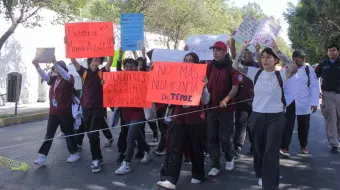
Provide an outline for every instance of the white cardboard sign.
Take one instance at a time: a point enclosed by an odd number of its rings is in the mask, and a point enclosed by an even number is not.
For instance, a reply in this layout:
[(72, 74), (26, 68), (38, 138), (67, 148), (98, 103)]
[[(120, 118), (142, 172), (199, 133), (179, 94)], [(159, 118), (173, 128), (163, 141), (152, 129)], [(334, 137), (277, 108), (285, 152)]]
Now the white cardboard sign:
[(38, 63), (52, 63), (52, 61), (55, 55), (55, 48), (37, 48), (36, 51), (35, 58)]

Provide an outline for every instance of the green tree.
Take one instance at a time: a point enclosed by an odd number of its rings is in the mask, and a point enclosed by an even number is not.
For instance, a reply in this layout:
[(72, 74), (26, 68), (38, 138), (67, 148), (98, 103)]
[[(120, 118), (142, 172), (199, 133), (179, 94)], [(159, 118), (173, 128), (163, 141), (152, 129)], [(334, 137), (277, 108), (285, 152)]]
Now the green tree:
[(316, 63), (325, 58), (325, 51), (326, 47), (332, 43), (340, 44), (340, 20), (336, 15), (340, 14), (340, 0), (301, 0), (297, 6), (290, 4), (288, 9), (286, 13), (285, 12), (285, 17), (289, 24), (289, 36), (292, 43), (292, 48), (297, 48), (304, 49), (309, 55), (309, 59), (310, 63)]
[(0, 14), (4, 16), (5, 19), (11, 22), (11, 26), (1, 35), (0, 40), (0, 50), (9, 37), (13, 34), (17, 27), (21, 24), (27, 27), (31, 27), (38, 26), (42, 16), (39, 15), (39, 11), (44, 8), (48, 9), (53, 10), (57, 13), (58, 17), (59, 18), (55, 20), (64, 21), (71, 20), (75, 19), (77, 15), (79, 15), (80, 8), (84, 5), (85, 1), (83, 0), (0, 0)]

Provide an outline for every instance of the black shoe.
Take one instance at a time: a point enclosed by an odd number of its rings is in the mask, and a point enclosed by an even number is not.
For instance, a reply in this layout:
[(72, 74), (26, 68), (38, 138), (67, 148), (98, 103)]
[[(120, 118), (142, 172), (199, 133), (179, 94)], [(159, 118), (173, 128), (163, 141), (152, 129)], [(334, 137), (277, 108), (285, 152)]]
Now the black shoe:
[(143, 151), (138, 151), (135, 156), (135, 159), (141, 159), (145, 156), (144, 155)]
[(112, 138), (110, 139), (108, 139), (106, 143), (105, 142), (104, 147), (110, 147), (114, 141), (114, 139)]
[(340, 153), (339, 147), (332, 147), (331, 152), (331, 153), (335, 154)]
[(235, 149), (234, 151), (233, 149), (233, 153), (235, 157), (236, 158), (240, 158), (241, 156), (241, 151), (239, 149)]
[(125, 159), (125, 155), (124, 154), (120, 154), (117, 159), (116, 161), (118, 165), (122, 165), (121, 164), (124, 160)]
[(184, 163), (184, 165), (190, 165), (192, 163), (190, 158), (185, 158)]

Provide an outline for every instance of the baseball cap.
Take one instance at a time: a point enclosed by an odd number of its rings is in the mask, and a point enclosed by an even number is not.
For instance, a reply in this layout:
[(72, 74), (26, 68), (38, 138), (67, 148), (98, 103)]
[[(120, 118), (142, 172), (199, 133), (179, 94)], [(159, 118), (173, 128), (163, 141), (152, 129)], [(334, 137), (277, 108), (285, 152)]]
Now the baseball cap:
[(297, 49), (293, 52), (292, 57), (306, 57), (307, 55), (307, 53), (306, 55), (304, 51), (300, 49)]
[(210, 49), (219, 48), (223, 50), (227, 50), (227, 46), (224, 42), (220, 41), (218, 41), (214, 43), (215, 44), (208, 49)]

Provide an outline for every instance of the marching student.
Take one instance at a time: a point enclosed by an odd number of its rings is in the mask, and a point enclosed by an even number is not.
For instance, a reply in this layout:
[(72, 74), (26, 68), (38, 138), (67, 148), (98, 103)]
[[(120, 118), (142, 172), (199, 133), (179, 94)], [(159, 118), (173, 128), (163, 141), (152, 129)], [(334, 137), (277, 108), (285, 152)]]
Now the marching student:
[(300, 154), (308, 154), (307, 144), (308, 140), (308, 134), (310, 126), (310, 114), (316, 111), (319, 104), (319, 94), (320, 90), (319, 85), (319, 81), (316, 75), (311, 66), (306, 65), (305, 62), (307, 56), (303, 50), (298, 49), (293, 52), (292, 58), (294, 62), (298, 68), (297, 73), (287, 80), (284, 87), (285, 98), (287, 103), (286, 118), (286, 124), (282, 140), (280, 153), (286, 157), (290, 156), (289, 152), (289, 148), (291, 141), (295, 124), (296, 117), (298, 124), (298, 137), (300, 144)]
[[(283, 87), (287, 79), (291, 77), (296, 71), (296, 65), (291, 61), (282, 53), (277, 49), (277, 45), (275, 43), (273, 49), (265, 48), (261, 53), (261, 60), (264, 70), (258, 68), (245, 66), (240, 64), (242, 55), (250, 44), (246, 43), (237, 56), (233, 66), (235, 69), (244, 74), (254, 82), (254, 99), (252, 105), (253, 111), (249, 119), (249, 127), (253, 136), (254, 158), (254, 167), (256, 175), (259, 178), (258, 183), (264, 190), (276, 190), (279, 186), (279, 152), (286, 119), (284, 114), (286, 102), (284, 96)], [(280, 72), (275, 70), (275, 67), (279, 62), (281, 58), (286, 66)]]
[(234, 97), (238, 91), (239, 85), (243, 83), (243, 76), (232, 67), (232, 62), (227, 51), (227, 45), (221, 41), (217, 41), (212, 47), (214, 60), (207, 66), (208, 88), (210, 95), (210, 101), (208, 105), (208, 108), (219, 106), (222, 108), (208, 110), (207, 114), (208, 130), (207, 135), (208, 151), (213, 166), (208, 174), (210, 176), (217, 176), (220, 172), (221, 165), (220, 162), (220, 152), (221, 146), (224, 153), (226, 162), (225, 169), (228, 170), (233, 170), (234, 166), (233, 139), (235, 129), (234, 122), (234, 114), (236, 106), (226, 104), (234, 102)]
[[(105, 114), (106, 110), (103, 106), (103, 79), (102, 81), (103, 72), (109, 72), (114, 58), (110, 56), (106, 64), (103, 68), (99, 69), (99, 65), (101, 65), (104, 61), (104, 57), (96, 57), (87, 59), (88, 68), (87, 69), (80, 65), (76, 59), (72, 58), (71, 61), (75, 67), (80, 76), (86, 76), (83, 79), (83, 94), (81, 98), (81, 105), (83, 110), (83, 114), (84, 124), (86, 131), (89, 132), (88, 135), (90, 143), (90, 147), (92, 156), (92, 163), (91, 168), (94, 173), (100, 172), (101, 169), (100, 166), (103, 162), (103, 157), (101, 152), (100, 143), (100, 136), (98, 130), (102, 129), (105, 124)], [(63, 42), (67, 43), (67, 38), (65, 37)], [(97, 132), (90, 132), (95, 131)]]
[[(144, 155), (143, 160), (142, 158), (141, 163), (148, 163), (152, 156), (152, 152), (150, 148), (146, 142), (144, 137), (142, 133), (142, 129), (146, 124), (141, 122), (145, 121), (144, 109), (140, 108), (122, 107), (124, 108), (120, 108), (121, 118), (122, 123), (130, 126), (127, 126), (127, 148), (124, 156), (124, 160), (119, 168), (114, 173), (118, 175), (122, 175), (131, 172), (131, 163), (136, 145), (136, 140), (140, 148)], [(123, 63), (125, 71), (138, 71), (138, 63), (136, 60), (128, 58), (129, 59), (125, 59)]]
[[(46, 81), (50, 87), (49, 97), (50, 103), (49, 115), (46, 134), (45, 139), (53, 139), (55, 135), (57, 129), (60, 124), (61, 131), (67, 136), (74, 134), (74, 127), (73, 123), (74, 121), (72, 113), (72, 106), (73, 92), (74, 79), (72, 75), (69, 74), (66, 64), (62, 61), (56, 62), (55, 57), (53, 60), (54, 67), (52, 69), (52, 75), (50, 76), (45, 73), (40, 67), (35, 58), (32, 62), (42, 79)], [(73, 137), (66, 137), (67, 147), (71, 155), (66, 161), (70, 163), (78, 161), (80, 157), (77, 151), (76, 137), (72, 136)], [(51, 147), (53, 140), (44, 141), (39, 151), (40, 155), (38, 159), (34, 161), (35, 164), (40, 165), (46, 165), (47, 160), (47, 156)]]
[[(176, 189), (176, 185), (179, 178), (182, 164), (183, 154), (189, 144), (190, 151), (192, 155), (191, 157), (192, 165), (192, 178), (191, 182), (196, 184), (202, 182), (204, 179), (205, 174), (204, 167), (204, 152), (205, 122), (200, 116), (202, 107), (202, 105), (206, 105), (209, 101), (210, 95), (207, 89), (207, 85), (208, 81), (206, 77), (203, 80), (204, 84), (203, 94), (202, 92), (201, 102), (199, 106), (174, 106), (174, 111), (173, 115), (177, 116), (173, 118), (171, 130), (171, 143), (170, 150), (167, 152), (163, 166), (161, 170), (161, 180), (156, 184), (162, 187), (170, 189)], [(194, 63), (199, 64), (199, 60), (198, 56), (194, 53), (189, 53), (184, 57), (184, 62), (189, 63)], [(189, 112), (196, 112), (186, 115), (177, 115)]]

